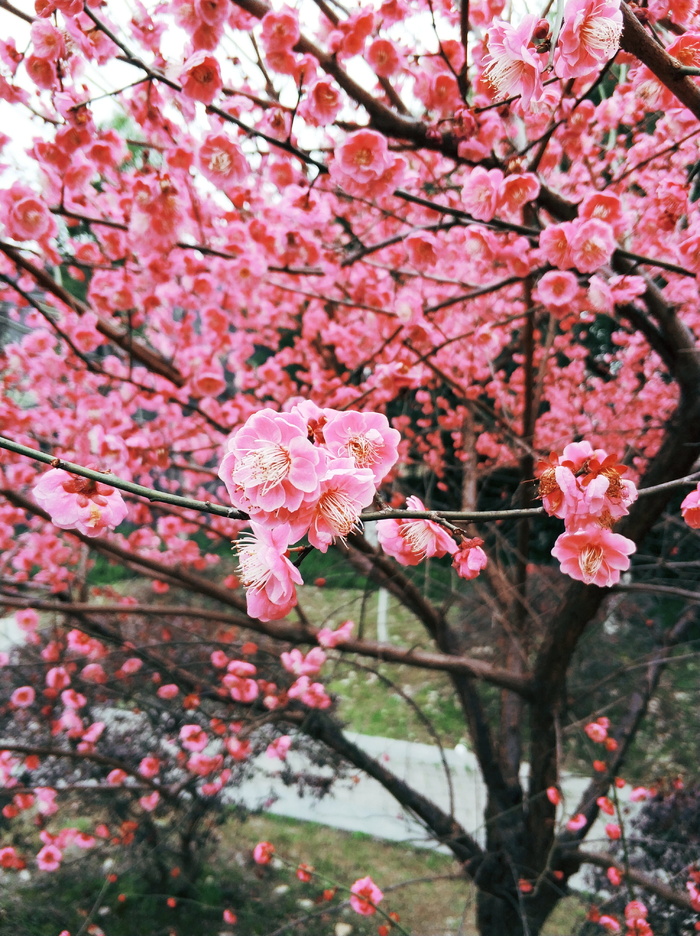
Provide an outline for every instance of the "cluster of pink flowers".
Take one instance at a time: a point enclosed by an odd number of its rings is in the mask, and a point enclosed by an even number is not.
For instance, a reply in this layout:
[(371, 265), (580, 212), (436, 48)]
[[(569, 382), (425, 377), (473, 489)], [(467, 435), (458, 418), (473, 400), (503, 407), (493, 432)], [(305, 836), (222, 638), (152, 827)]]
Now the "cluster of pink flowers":
[(127, 517), (127, 507), (120, 492), (104, 484), (80, 477), (74, 476), (60, 469), (50, 469), (35, 486), (33, 492), (38, 504), (48, 512), (53, 523), (62, 529), (76, 529), (88, 537), (98, 536), (108, 529), (114, 529)]
[(619, 581), (621, 572), (629, 568), (631, 554), (637, 549), (633, 541), (612, 531), (613, 522), (628, 513), (628, 506), (637, 499), (637, 490), (633, 482), (621, 478), (627, 468), (616, 463), (617, 459), (583, 441), (567, 445), (559, 458), (553, 453), (549, 460), (538, 465), (540, 495), (547, 514), (564, 519), (566, 532), (559, 536), (552, 550), (552, 555), (560, 561), (562, 571), (577, 580), (600, 586), (610, 586)]
[[(647, 920), (648, 909), (641, 901), (633, 900), (626, 905), (624, 915), (624, 921), (626, 928), (625, 936), (653, 936), (653, 932)], [(610, 914), (602, 914), (596, 910), (589, 914), (588, 919), (601, 925), (606, 932), (613, 933), (621, 933), (623, 928), (616, 917)]]
[[(499, 98), (520, 95), (524, 108), (547, 100), (543, 80), (543, 74), (548, 63), (550, 33), (548, 23), (529, 13), (517, 27), (503, 20), (495, 20), (488, 32), (485, 79)], [(554, 56), (554, 70), (558, 77), (567, 79), (587, 76), (606, 63), (618, 50), (622, 32), (622, 17), (619, 0), (569, 0), (564, 9), (563, 26), (558, 38)]]
[(283, 618), (296, 603), (296, 585), (303, 583), (300, 573), (286, 556), (287, 548), (307, 534), (310, 544), (324, 553), (336, 538), (342, 539), (360, 528), (360, 511), (372, 503), (378, 486), (397, 461), (400, 436), (383, 414), (321, 409), (307, 400), (283, 414), (266, 408), (253, 415), (230, 439), (219, 472), (233, 504), (250, 515), (252, 535), (241, 536), (237, 544), (241, 580), (246, 587), (248, 612), (263, 621)]
[[(482, 548), (483, 540), (476, 538), (463, 540), (459, 546), (447, 530), (434, 521), (423, 519), (388, 519), (377, 522), (377, 531), (379, 542), (383, 550), (403, 565), (413, 566), (428, 558), (449, 555), (453, 556), (453, 565), (459, 576), (468, 579), (474, 579), (487, 564), (487, 558)], [(426, 509), (422, 501), (416, 496), (408, 496), (407, 501), (408, 510), (422, 511)]]

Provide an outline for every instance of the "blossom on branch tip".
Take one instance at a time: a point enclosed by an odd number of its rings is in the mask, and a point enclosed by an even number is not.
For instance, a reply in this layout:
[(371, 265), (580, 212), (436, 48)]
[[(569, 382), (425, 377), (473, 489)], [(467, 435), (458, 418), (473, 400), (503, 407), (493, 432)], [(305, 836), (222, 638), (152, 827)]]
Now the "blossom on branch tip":
[[(454, 555), (458, 550), (457, 545), (448, 532), (438, 524), (429, 520), (412, 519), (402, 520), (387, 519), (377, 522), (377, 534), (380, 546), (388, 554), (404, 565), (416, 565), (426, 558), (443, 556), (447, 554)], [(417, 496), (408, 496), (407, 506), (408, 510), (425, 511), (425, 505)]]
[(368, 916), (375, 915), (378, 903), (383, 899), (383, 893), (372, 880), (370, 876), (367, 876), (354, 882), (351, 888), (350, 904), (353, 910), (361, 915)]
[(52, 522), (61, 529), (76, 529), (89, 537), (98, 536), (107, 529), (114, 529), (127, 517), (127, 508), (120, 491), (101, 483), (85, 478), (74, 476), (60, 469), (51, 469), (40, 478), (34, 488), (33, 492), (38, 504), (50, 514)]
[(482, 548), (483, 540), (477, 537), (470, 539), (464, 539), (453, 556), (453, 567), (461, 578), (468, 580), (476, 578), (482, 569), (486, 567), (488, 560), (486, 554)]
[(252, 535), (242, 535), (235, 544), (239, 562), (238, 576), (246, 589), (247, 610), (249, 615), (262, 621), (276, 620), (284, 617), (297, 602), (295, 585), (304, 583), (301, 574), (285, 555), (289, 543), (290, 529), (286, 523), (274, 528), (269, 528), (251, 521)]

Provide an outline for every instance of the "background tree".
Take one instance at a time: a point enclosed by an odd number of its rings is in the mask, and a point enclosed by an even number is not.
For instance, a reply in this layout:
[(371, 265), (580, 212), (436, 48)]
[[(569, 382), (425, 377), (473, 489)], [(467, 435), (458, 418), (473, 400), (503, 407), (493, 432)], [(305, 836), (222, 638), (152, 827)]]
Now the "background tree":
[[(477, 888), (480, 933), (537, 934), (582, 863), (606, 861), (582, 844), (634, 747), (666, 667), (696, 629), (696, 540), (678, 515), (699, 526), (696, 464), (700, 439), (700, 362), (698, 358), (698, 217), (694, 199), (700, 110), (700, 20), (695, 2), (636, 6), (601, 0), (568, 0), (547, 19), (500, 20), (502, 2), (386, 2), (375, 8), (322, 3), (271, 9), (261, 0), (181, 0), (155, 5), (39, 0), (32, 11), (2, 0), (12, 38), (2, 42), (1, 99), (32, 122), (28, 146), (4, 137), (8, 166), (0, 199), (3, 307), (8, 324), (2, 370), (2, 599), (5, 607), (46, 612), (57, 629), (44, 668), (6, 700), (5, 782), (32, 768), (33, 705), (56, 724), (50, 756), (71, 758), (83, 742), (98, 766), (102, 739), (85, 741), (83, 723), (70, 668), (82, 651), (69, 633), (132, 652), (151, 676), (154, 698), (173, 685), (199, 714), (220, 760), (206, 776), (184, 763), (201, 785), (227, 783), (242, 742), (295, 731), (377, 779), (449, 849)], [(485, 843), (348, 739), (320, 682), (318, 647), (447, 672), (488, 791)], [(382, 646), (311, 618), (299, 580), (317, 566), (301, 541), (308, 539), (393, 594), (424, 628), (422, 646)], [(182, 657), (162, 650), (145, 614), (165, 627), (184, 608), (95, 587), (89, 571), (104, 558), (152, 582), (157, 596), (174, 586), (209, 604)], [(602, 751), (572, 822), (558, 825), (556, 807), (561, 769), (583, 722)], [(609, 710), (584, 710), (581, 695), (600, 700), (590, 683), (591, 645), (620, 632), (616, 653), (597, 661), (596, 681), (625, 679)], [(475, 583), (426, 588), (409, 569), (426, 557), (453, 554), (456, 572), (469, 582), (483, 568), (481, 541), (489, 562)], [(221, 657), (202, 657), (205, 619), (246, 638)], [(316, 649), (280, 664), (277, 641)], [(253, 662), (244, 651), (250, 630), (270, 642)], [(360, 534), (363, 522), (379, 521), (381, 551)], [(693, 896), (665, 888), (665, 898), (690, 909)], [(340, 517), (319, 503), (342, 489)], [(133, 705), (129, 684), (114, 673), (114, 690)], [(51, 686), (49, 672), (65, 669), (71, 685)], [(627, 916), (630, 932), (642, 932), (642, 915)], [(238, 573), (226, 544), (237, 537)], [(238, 536), (252, 515), (255, 537)], [(628, 669), (631, 645), (644, 661)], [(39, 483), (37, 460), (53, 466)]]

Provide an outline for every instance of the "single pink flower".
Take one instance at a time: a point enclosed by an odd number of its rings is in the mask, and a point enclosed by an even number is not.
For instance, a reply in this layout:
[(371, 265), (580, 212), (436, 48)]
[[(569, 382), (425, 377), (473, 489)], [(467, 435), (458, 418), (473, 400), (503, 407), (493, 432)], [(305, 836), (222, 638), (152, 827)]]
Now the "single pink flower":
[(462, 201), (464, 209), (475, 218), (482, 221), (489, 221), (495, 216), (499, 194), (504, 178), (503, 172), (498, 169), (487, 170), (480, 166), (476, 166), (462, 185)]
[(512, 213), (521, 208), (526, 204), (536, 199), (540, 191), (540, 183), (534, 173), (525, 173), (513, 174), (504, 178), (499, 189), (499, 209), (506, 208)]
[(198, 152), (197, 163), (203, 175), (216, 186), (223, 190), (245, 178), (250, 168), (246, 159), (239, 146), (224, 133), (218, 133), (206, 136)]
[(621, 837), (621, 829), (619, 825), (615, 823), (608, 823), (605, 827), (605, 831), (608, 838), (612, 840), (619, 840)]
[(198, 724), (189, 724), (183, 726), (178, 734), (183, 748), (193, 752), (200, 752), (208, 745), (209, 739), (207, 734)]
[(599, 917), (598, 922), (606, 931), (614, 933), (620, 932), (621, 928), (619, 922), (613, 917), (608, 914), (604, 914)]
[(401, 437), (399, 432), (390, 426), (387, 417), (380, 413), (363, 413), (349, 410), (344, 412), (326, 410), (327, 420), (323, 428), (325, 443), (333, 456), (341, 458), (350, 457), (357, 468), (368, 468), (372, 471), (376, 485), (381, 483), (398, 459), (398, 447)]
[(208, 105), (212, 103), (223, 86), (219, 65), (215, 57), (204, 50), (198, 50), (184, 64), (179, 76), (183, 91), (187, 96)]
[(483, 540), (477, 537), (472, 539), (464, 539), (453, 556), (453, 566), (460, 577), (469, 580), (476, 578), (482, 569), (486, 567), (488, 560), (486, 554), (482, 548)]
[(601, 743), (605, 741), (607, 737), (607, 728), (603, 725), (597, 722), (587, 724), (584, 728), (584, 731), (591, 740), (597, 743)]
[(15, 689), (10, 698), (11, 704), (18, 708), (26, 708), (31, 706), (35, 700), (35, 690), (29, 686), (24, 686)]
[(374, 196), (386, 194), (399, 186), (407, 163), (401, 158), (396, 156), (389, 151), (386, 138), (380, 133), (370, 130), (360, 130), (348, 135), (335, 152), (335, 156), (330, 166), (330, 175), (334, 182), (351, 194)]
[(262, 20), (262, 30), (261, 39), (263, 47), (267, 55), (282, 53), (290, 53), (294, 45), (299, 41), (300, 31), (297, 12), (287, 7), (277, 11), (271, 10), (265, 14)]
[(583, 828), (584, 828), (587, 823), (586, 816), (580, 813), (577, 813), (568, 821), (566, 826), (568, 830), (573, 831), (578, 831)]
[(298, 698), (306, 705), (311, 708), (325, 709), (331, 706), (332, 701), (326, 692), (322, 684), (317, 682), (311, 683), (309, 677), (305, 675), (298, 678), (287, 691), (289, 698)]
[(56, 871), (60, 867), (63, 856), (62, 851), (54, 845), (50, 844), (46, 844), (39, 852), (36, 857), (36, 861), (39, 868), (44, 871)]
[(326, 474), (321, 481), (319, 497), (311, 503), (303, 505), (293, 525), (296, 533), (298, 521), (308, 532), (309, 543), (325, 553), (336, 538), (343, 540), (351, 533), (360, 529), (360, 511), (371, 504), (377, 490), (372, 469), (354, 467), (352, 458), (343, 458), (331, 463)]
[(299, 112), (307, 122), (314, 126), (325, 126), (333, 122), (342, 108), (342, 99), (340, 90), (330, 77), (322, 77), (316, 81), (308, 88), (306, 95), (299, 108)]
[(269, 409), (263, 409), (250, 417), (228, 442), (228, 450), (219, 469), (219, 477), (224, 481), (234, 506), (253, 514), (261, 512), (271, 514), (283, 507), (289, 511), (297, 511), (304, 500), (313, 500), (319, 493), (320, 479), (326, 468), (324, 454), (309, 441), (306, 423), (300, 416), (292, 413), (281, 414)]
[(612, 586), (619, 581), (621, 571), (626, 571), (630, 565), (629, 556), (636, 551), (636, 545), (632, 540), (601, 527), (592, 525), (582, 529), (562, 534), (557, 538), (551, 554), (561, 562), (561, 571), (577, 580), (603, 587)]
[(167, 684), (159, 687), (156, 694), (160, 698), (166, 700), (170, 700), (176, 697), (179, 693), (179, 687), (174, 684)]
[(393, 42), (387, 39), (376, 39), (370, 46), (367, 51), (366, 58), (368, 63), (379, 77), (389, 77), (395, 73), (399, 68), (401, 64), (401, 60)]
[(352, 909), (360, 915), (369, 916), (375, 914), (378, 904), (383, 898), (383, 893), (372, 880), (370, 876), (354, 881), (351, 890), (350, 902)]
[(50, 514), (52, 522), (61, 529), (76, 529), (89, 537), (98, 536), (107, 529), (114, 529), (127, 517), (127, 508), (120, 491), (98, 482), (71, 475), (67, 472), (59, 469), (51, 469), (43, 475), (35, 486), (33, 492), (38, 504)]
[(484, 79), (492, 87), (496, 97), (503, 98), (520, 95), (524, 107), (528, 107), (533, 99), (538, 100), (543, 92), (543, 87), (541, 74), (546, 61), (532, 46), (532, 36), (539, 19), (538, 15), (530, 14), (516, 27), (503, 20), (495, 20), (488, 31), (487, 42), (488, 55), (485, 61)]
[(681, 503), (681, 510), (683, 518), (688, 525), (694, 529), (700, 529), (700, 482), (696, 489), (688, 494)]
[(283, 652), (280, 657), (283, 666), (286, 671), (297, 676), (318, 674), (326, 660), (326, 656), (319, 647), (314, 647), (305, 657), (300, 650), (295, 648), (288, 652)]
[(275, 851), (274, 847), (271, 843), (263, 841), (257, 844), (253, 851), (253, 857), (255, 862), (259, 864), (269, 864)]
[(416, 269), (423, 270), (429, 269), (435, 266), (439, 258), (439, 247), (438, 242), (434, 235), (428, 232), (416, 232), (409, 235), (404, 242), (409, 261)]
[(317, 640), (321, 647), (329, 649), (351, 638), (352, 632), (355, 626), (353, 621), (349, 620), (342, 623), (334, 632), (328, 628), (321, 628), (317, 634)]
[(276, 620), (285, 617), (297, 601), (295, 585), (302, 584), (303, 580), (299, 571), (286, 557), (285, 553), (289, 543), (290, 529), (287, 523), (271, 529), (251, 521), (253, 536), (240, 536), (236, 545), (240, 566), (238, 574), (241, 581), (246, 588), (247, 609), (249, 615), (262, 621)]
[(578, 281), (575, 275), (569, 271), (553, 270), (544, 274), (538, 282), (535, 291), (535, 298), (557, 316), (561, 316), (569, 311), (578, 293)]
[(267, 746), (266, 753), (269, 758), (274, 759), (286, 760), (289, 749), (292, 743), (292, 739), (289, 735), (285, 735), (276, 739)]
[(540, 232), (539, 241), (540, 249), (545, 259), (553, 266), (561, 270), (569, 269), (573, 264), (570, 248), (570, 239), (572, 228), (572, 222), (564, 222), (557, 225), (549, 225)]
[(564, 9), (564, 23), (558, 38), (554, 62), (555, 73), (560, 77), (566, 79), (584, 76), (607, 62), (618, 50), (622, 33), (622, 17), (619, 0), (569, 0)]
[(571, 225), (569, 237), (572, 264), (582, 273), (592, 273), (604, 264), (608, 263), (616, 247), (612, 226), (606, 222), (596, 218), (583, 219), (577, 218)]
[[(396, 520), (390, 519), (377, 522), (377, 532), (379, 543), (384, 551), (403, 565), (416, 565), (426, 558), (443, 556), (456, 553), (459, 547), (444, 528), (432, 521), (417, 519)], [(411, 510), (422, 511), (427, 510), (421, 500), (415, 496), (408, 496), (407, 507)]]

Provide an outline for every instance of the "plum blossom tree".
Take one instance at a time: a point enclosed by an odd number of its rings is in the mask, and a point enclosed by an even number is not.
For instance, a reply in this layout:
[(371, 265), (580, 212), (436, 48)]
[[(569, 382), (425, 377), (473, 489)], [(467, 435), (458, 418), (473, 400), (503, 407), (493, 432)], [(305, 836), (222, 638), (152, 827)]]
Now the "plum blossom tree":
[[(3, 136), (0, 261), (1, 357), (0, 602), (17, 613), (33, 663), (27, 677), (9, 654), (2, 656), (0, 771), (12, 816), (31, 809), (50, 817), (76, 761), (105, 792), (129, 788), (144, 820), (169, 797), (213, 798), (235, 785), (238, 766), (266, 747), (277, 760), (302, 739), (375, 778), (443, 844), (478, 890), (478, 927), (483, 936), (538, 936), (580, 866), (598, 863), (690, 912), (695, 908), (686, 892), (583, 844), (596, 818), (614, 803), (624, 764), (632, 764), (662, 677), (695, 625), (700, 429), (698, 143), (700, 131), (700, 13), (697, 2), (567, 0), (545, 15), (503, 20), (503, 0), (391, 0), (349, 8), (332, 0), (271, 6), (264, 0), (174, 0), (123, 4), (109, 0), (0, 0), (6, 38), (0, 42), (0, 98), (31, 139)], [(386, 661), (446, 673), (488, 792), (483, 839), (346, 737), (324, 679), (325, 653)], [(421, 646), (382, 645), (311, 615), (303, 576), (313, 550), (340, 560), (391, 593), (424, 629)], [(114, 752), (115, 734), (94, 709), (106, 688), (125, 705), (164, 713), (138, 751)], [(596, 678), (623, 688), (570, 694), (570, 680), (587, 674), (592, 640), (606, 640), (605, 620), (643, 660), (629, 670), (619, 645)], [(561, 813), (560, 777), (586, 726), (597, 753), (582, 801)], [(0, 866), (11, 870), (30, 860), (49, 873), (81, 839), (42, 827), (43, 845), (29, 856), (0, 841)], [(420, 587), (409, 568), (450, 555), (454, 572), (440, 599)], [(91, 571), (99, 558), (129, 570), (132, 593), (106, 588)], [(628, 901), (623, 918), (598, 919), (610, 931), (651, 932), (643, 908)], [(377, 909), (381, 883), (364, 876), (352, 888), (351, 904), (361, 916)], [(613, 842), (623, 834), (616, 814), (606, 833)], [(378, 548), (363, 534), (377, 521)], [(176, 626), (186, 650), (168, 645)], [(188, 602), (167, 604), (171, 587)]]

